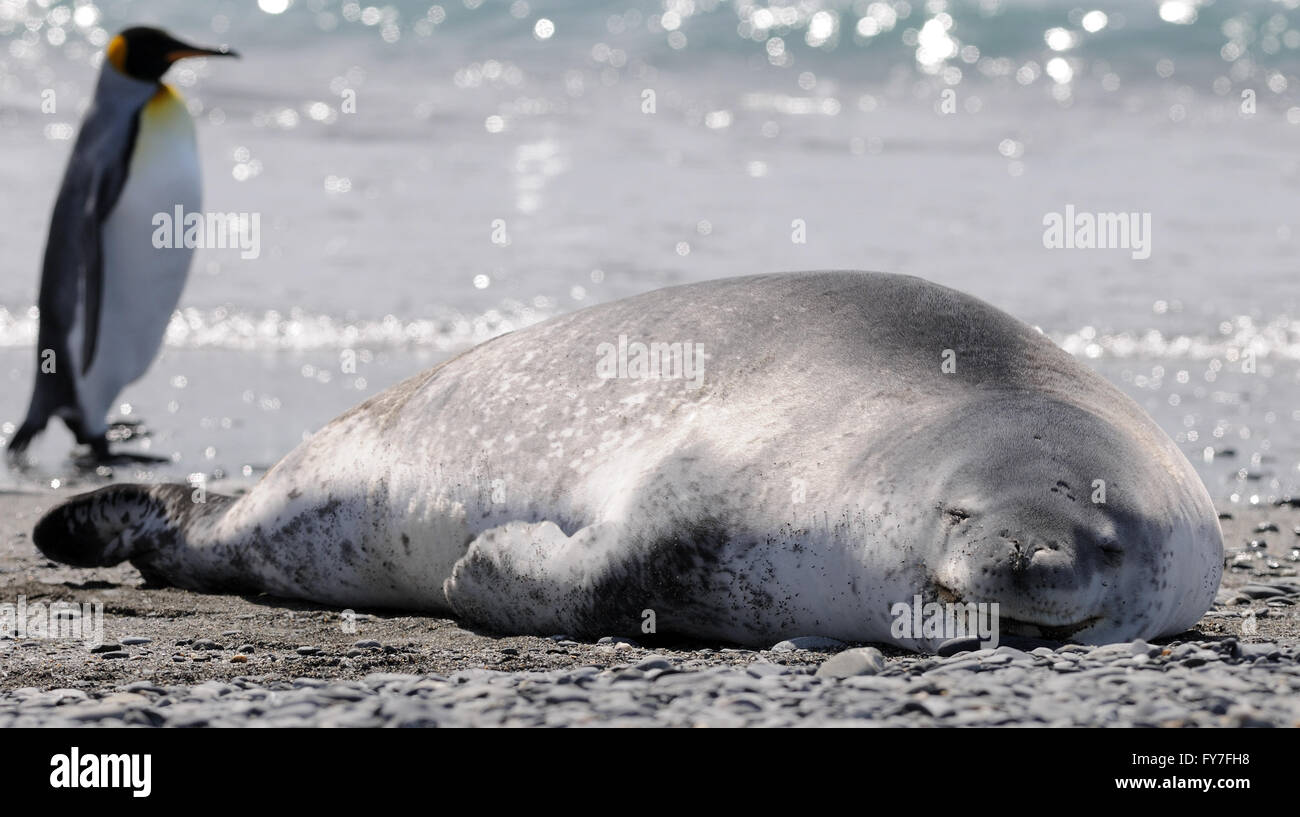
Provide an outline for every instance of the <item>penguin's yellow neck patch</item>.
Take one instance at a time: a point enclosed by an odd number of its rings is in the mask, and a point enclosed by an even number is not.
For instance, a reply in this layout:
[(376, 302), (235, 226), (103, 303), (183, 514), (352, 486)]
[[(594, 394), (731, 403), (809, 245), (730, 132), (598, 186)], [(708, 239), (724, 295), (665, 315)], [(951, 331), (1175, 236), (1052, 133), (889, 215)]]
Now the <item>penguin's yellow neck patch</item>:
[(126, 73), (127, 44), (124, 38), (120, 35), (117, 35), (112, 38), (107, 47), (106, 52), (106, 57), (109, 63), (120, 73)]
[(167, 84), (161, 82), (158, 90), (147, 103), (143, 111), (152, 122), (156, 119), (159, 121), (182, 117), (189, 119), (188, 109), (182, 97), (174, 88)]
[(149, 101), (150, 104), (162, 104), (183, 103), (183, 100), (178, 92), (170, 85), (166, 83), (160, 83), (158, 89)]

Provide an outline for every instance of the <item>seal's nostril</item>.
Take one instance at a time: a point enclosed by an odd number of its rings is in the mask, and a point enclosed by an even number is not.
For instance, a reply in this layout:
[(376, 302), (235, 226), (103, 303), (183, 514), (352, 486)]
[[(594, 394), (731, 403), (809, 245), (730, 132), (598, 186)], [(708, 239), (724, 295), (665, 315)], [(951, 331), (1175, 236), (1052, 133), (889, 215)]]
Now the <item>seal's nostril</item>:
[(1105, 564), (1112, 567), (1117, 567), (1122, 563), (1123, 559), (1124, 551), (1122, 547), (1119, 543), (1107, 540), (1099, 543), (1099, 550)]
[(966, 521), (970, 518), (971, 514), (964, 510), (957, 508), (948, 508), (944, 510), (945, 519), (948, 523), (953, 525), (957, 525)]
[(1028, 565), (1032, 555), (1032, 551), (1028, 549), (1022, 549), (1020, 542), (1013, 540), (1009, 540), (1010, 547), (1010, 551), (1008, 555), (1010, 569), (1015, 573), (1023, 572)]
[(1070, 568), (1069, 548), (1062, 540), (1030, 538), (1026, 540), (1016, 539), (1005, 540), (1009, 548), (1007, 552), (1008, 565), (1013, 572), (1022, 573), (1034, 568), (1041, 570), (1057, 570)]

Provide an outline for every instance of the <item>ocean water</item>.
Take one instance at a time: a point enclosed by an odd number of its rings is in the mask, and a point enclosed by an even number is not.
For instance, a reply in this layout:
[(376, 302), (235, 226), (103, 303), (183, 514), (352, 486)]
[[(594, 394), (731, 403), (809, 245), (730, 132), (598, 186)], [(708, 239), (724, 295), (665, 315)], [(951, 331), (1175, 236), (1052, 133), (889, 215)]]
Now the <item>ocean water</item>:
[[(720, 2), (715, 0), (391, 3), (379, 6), (329, 0), (198, 3), (0, 1), (0, 258), (0, 443), (23, 418), (35, 368), (36, 294), (49, 210), (108, 37), (128, 24), (158, 24), (189, 41), (235, 47), (242, 60), (187, 60), (169, 74), (197, 119), (208, 210), (257, 214), (261, 233), (256, 258), (232, 249), (201, 249), (156, 366), (123, 394), (117, 416), (141, 420), (151, 435), (130, 444), (170, 460), (146, 473), (119, 468), (113, 478), (252, 479), (327, 420), (369, 395), (474, 343), (553, 315), (671, 284), (775, 270), (853, 267), (916, 274), (972, 293), (1037, 326), (1144, 405), (1196, 463), (1217, 501), (1266, 502), (1300, 487), (1300, 313), (1297, 309), (1300, 170), (1300, 2), (1236, 2)], [(1072, 211), (1149, 216), (1146, 249), (1046, 248), (1044, 217)], [(72, 438), (55, 423), (35, 447), (30, 472), (0, 472), (0, 487), (25, 489), (105, 478), (76, 473), (67, 458)]]

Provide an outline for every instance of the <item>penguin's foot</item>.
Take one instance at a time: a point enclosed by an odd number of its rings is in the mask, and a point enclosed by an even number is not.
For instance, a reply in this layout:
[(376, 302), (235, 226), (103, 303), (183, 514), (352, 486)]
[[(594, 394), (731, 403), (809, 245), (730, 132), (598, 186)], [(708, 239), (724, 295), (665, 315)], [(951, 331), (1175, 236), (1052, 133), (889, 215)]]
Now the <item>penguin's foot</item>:
[(74, 464), (80, 469), (94, 471), (104, 467), (135, 465), (153, 465), (168, 462), (168, 458), (148, 454), (125, 451), (114, 451), (109, 448), (109, 440), (106, 436), (89, 441), (89, 452), (74, 457)]
[(34, 465), (31, 459), (25, 450), (9, 447), (5, 453), (5, 463), (11, 470), (20, 473), (26, 473), (31, 471)]
[(12, 465), (24, 465), (27, 461), (25, 452), (34, 437), (41, 429), (34, 425), (25, 422), (15, 433), (9, 442), (6, 451), (7, 458)]
[(104, 438), (111, 442), (124, 442), (132, 439), (150, 437), (151, 433), (141, 420), (118, 419), (110, 422)]

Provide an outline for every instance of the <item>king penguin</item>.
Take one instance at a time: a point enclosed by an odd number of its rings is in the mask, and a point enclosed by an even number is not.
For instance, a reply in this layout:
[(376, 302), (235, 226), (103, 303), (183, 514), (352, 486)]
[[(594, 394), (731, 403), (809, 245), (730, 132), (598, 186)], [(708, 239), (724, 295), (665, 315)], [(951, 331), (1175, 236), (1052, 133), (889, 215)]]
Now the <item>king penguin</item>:
[(39, 319), (36, 380), (26, 418), (9, 443), (10, 456), (21, 454), (54, 415), (60, 417), (81, 444), (89, 446), (96, 461), (109, 461), (107, 414), (123, 388), (143, 375), (153, 361), (187, 278), (193, 248), (154, 247), (155, 214), (198, 211), (201, 206), (201, 179), (194, 123), (180, 94), (160, 80), (172, 64), (187, 57), (237, 56), (232, 50), (193, 47), (156, 28), (133, 26), (110, 40), (94, 96), (77, 136), (54, 207), (46, 245), (38, 303)]

